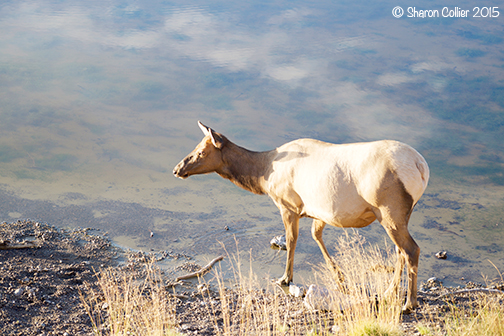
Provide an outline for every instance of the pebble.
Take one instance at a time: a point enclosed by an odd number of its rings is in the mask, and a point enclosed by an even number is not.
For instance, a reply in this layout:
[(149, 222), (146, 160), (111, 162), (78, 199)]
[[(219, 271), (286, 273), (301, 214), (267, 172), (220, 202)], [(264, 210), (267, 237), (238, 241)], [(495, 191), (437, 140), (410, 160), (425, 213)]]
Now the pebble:
[(438, 290), (441, 285), (442, 285), (442, 281), (435, 277), (432, 277), (428, 279), (425, 284), (422, 285), (422, 290), (429, 290), (434, 291)]
[(338, 325), (333, 325), (331, 329), (331, 332), (336, 335), (341, 333), (341, 327)]
[(197, 286), (197, 290), (200, 292), (205, 292), (209, 290), (209, 288), (207, 284), (200, 284)]
[(435, 254), (435, 256), (439, 259), (447, 259), (447, 252), (445, 251), (440, 251)]
[(23, 287), (19, 287), (21, 288), (17, 288), (14, 292), (14, 295), (19, 296), (20, 296), (24, 293), (24, 289)]
[(191, 325), (189, 324), (183, 324), (179, 326), (179, 330), (185, 331), (191, 328)]
[(290, 284), (292, 285), (289, 285), (289, 294), (295, 297), (304, 297), (306, 293), (306, 289), (303, 287), (298, 286), (294, 284)]

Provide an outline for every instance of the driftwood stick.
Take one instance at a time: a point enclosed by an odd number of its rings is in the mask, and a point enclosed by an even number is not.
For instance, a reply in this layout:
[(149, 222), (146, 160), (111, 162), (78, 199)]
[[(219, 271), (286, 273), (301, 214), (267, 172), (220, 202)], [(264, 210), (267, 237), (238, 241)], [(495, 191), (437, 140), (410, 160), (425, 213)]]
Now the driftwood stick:
[(8, 241), (0, 241), (0, 250), (16, 249), (20, 249), (37, 247), (37, 246), (34, 242), (28, 241), (21, 243), (12, 243)]
[(198, 277), (206, 273), (212, 268), (215, 263), (223, 259), (225, 257), (223, 256), (219, 256), (211, 261), (209, 264), (202, 268), (198, 271), (185, 275), (178, 277), (174, 280), (177, 281), (184, 280), (195, 277)]
[(471, 289), (468, 289), (460, 290), (443, 294), (435, 298), (439, 299), (447, 296), (460, 294), (473, 293), (481, 292), (489, 294), (500, 294), (504, 295), (504, 291), (499, 290), (495, 289), (483, 288), (475, 288)]
[(185, 300), (189, 298), (189, 296), (180, 294), (168, 294), (172, 297), (177, 298), (183, 300)]

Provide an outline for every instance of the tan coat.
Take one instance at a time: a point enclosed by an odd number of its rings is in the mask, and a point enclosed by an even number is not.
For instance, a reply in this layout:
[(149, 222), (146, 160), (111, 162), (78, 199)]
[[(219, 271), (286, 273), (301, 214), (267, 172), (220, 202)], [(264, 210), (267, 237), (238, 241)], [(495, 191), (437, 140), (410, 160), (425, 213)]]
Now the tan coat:
[(378, 219), (398, 248), (398, 260), (393, 281), (388, 292), (395, 292), (399, 285), (402, 272), (406, 262), (408, 275), (408, 297), (404, 309), (408, 311), (417, 306), (417, 274), (420, 249), (411, 237), (407, 228), (411, 212), (427, 186), (429, 178), (429, 168), (424, 158), (413, 148), (403, 143), (389, 140), (361, 143), (337, 145), (310, 139), (300, 139), (285, 144), (274, 150), (265, 152), (252, 152), (236, 145), (222, 135), (199, 123), (205, 137), (195, 149), (174, 168), (174, 175), (184, 179), (191, 175), (215, 172), (239, 186), (256, 194), (268, 194), (279, 209), (286, 229), (287, 251), (286, 271), (279, 282), (286, 285), (292, 280), (294, 255), (299, 229), (299, 217), (313, 217), (312, 235), (319, 246), (327, 263), (339, 270), (330, 257), (322, 239), (323, 228), (327, 224), (339, 227), (364, 227)]

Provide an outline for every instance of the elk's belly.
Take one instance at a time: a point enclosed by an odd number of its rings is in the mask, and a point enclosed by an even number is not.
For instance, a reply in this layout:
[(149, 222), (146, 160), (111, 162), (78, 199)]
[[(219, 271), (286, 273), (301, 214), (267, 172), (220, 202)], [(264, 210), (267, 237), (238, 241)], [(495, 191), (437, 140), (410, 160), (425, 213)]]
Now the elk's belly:
[(338, 227), (347, 228), (347, 227), (360, 228), (367, 226), (377, 219), (371, 209), (366, 209), (359, 212), (350, 213), (345, 211), (333, 213), (325, 213), (327, 214), (320, 213), (316, 214), (314, 213), (310, 213), (304, 214), (306, 217), (315, 218), (323, 221), (327, 224)]
[(338, 227), (347, 227), (360, 228), (365, 227), (372, 223), (377, 218), (371, 210), (366, 210), (366, 211), (357, 216), (348, 216), (350, 215), (342, 216), (336, 216), (326, 223)]
[(352, 227), (359, 228), (364, 227), (372, 223), (377, 218), (372, 210), (372, 205), (368, 203), (353, 190), (350, 188), (341, 192), (328, 194), (320, 193), (320, 197), (316, 200), (312, 198), (303, 198), (303, 209), (308, 217), (312, 217), (321, 220), (330, 225), (340, 227)]

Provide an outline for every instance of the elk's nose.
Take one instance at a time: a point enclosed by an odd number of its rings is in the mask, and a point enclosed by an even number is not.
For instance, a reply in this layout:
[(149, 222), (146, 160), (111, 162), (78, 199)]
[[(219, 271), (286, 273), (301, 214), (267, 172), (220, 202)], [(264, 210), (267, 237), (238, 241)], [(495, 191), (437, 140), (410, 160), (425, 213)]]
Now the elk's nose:
[(179, 163), (174, 167), (173, 172), (173, 173), (177, 178), (179, 175), (181, 163)]
[(188, 174), (182, 172), (183, 162), (181, 162), (174, 168), (173, 172), (174, 176), (179, 178), (184, 179), (188, 177)]

